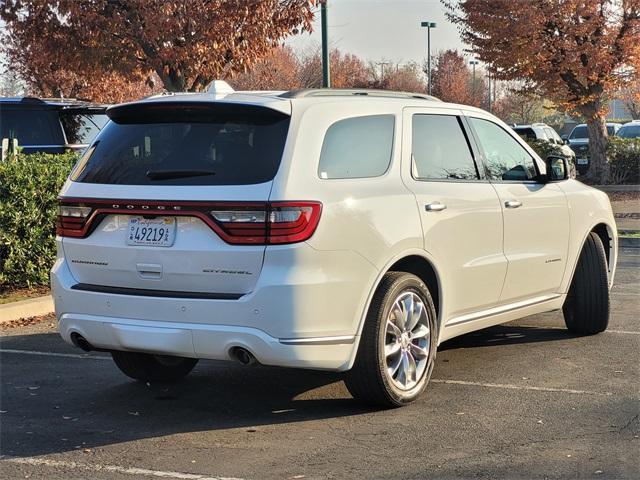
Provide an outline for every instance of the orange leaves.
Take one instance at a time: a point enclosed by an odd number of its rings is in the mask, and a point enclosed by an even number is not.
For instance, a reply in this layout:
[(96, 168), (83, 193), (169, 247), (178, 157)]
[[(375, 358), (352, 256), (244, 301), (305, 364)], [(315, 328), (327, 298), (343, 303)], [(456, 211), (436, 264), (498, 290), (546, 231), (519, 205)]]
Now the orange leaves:
[(606, 108), (602, 99), (624, 85), (626, 79), (616, 73), (622, 68), (636, 68), (636, 75), (640, 75), (640, 0), (553, 0), (525, 2), (504, 0), (442, 0), (448, 9), (450, 19), (459, 25), (462, 37), (477, 57), (489, 64), (498, 77), (505, 80), (526, 80), (534, 83), (545, 96), (563, 105), (578, 107), (584, 115), (589, 115), (585, 108), (600, 110)]
[(128, 80), (138, 75), (131, 72), (156, 72), (167, 90), (180, 91), (192, 88), (200, 89), (210, 80), (228, 72), (241, 71), (282, 39), (292, 33), (311, 29), (313, 0), (188, 0), (176, 1), (154, 0), (120, 0), (116, 2), (105, 0), (7, 0), (7, 6), (2, 12), (10, 38), (10, 46), (5, 49), (9, 58), (22, 66), (24, 75), (35, 88), (40, 89), (37, 79), (53, 65), (85, 78), (85, 82), (99, 81), (104, 72), (114, 72)]

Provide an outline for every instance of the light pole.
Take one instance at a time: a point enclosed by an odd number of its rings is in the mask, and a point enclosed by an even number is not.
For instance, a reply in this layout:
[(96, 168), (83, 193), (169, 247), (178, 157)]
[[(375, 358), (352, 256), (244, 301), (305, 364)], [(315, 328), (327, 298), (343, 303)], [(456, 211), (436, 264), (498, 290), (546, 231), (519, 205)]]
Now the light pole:
[(433, 94), (432, 93), (431, 70), (431, 63), (430, 40), (430, 32), (431, 28), (436, 28), (436, 22), (423, 21), (421, 23), (421, 27), (427, 27), (427, 44), (428, 42), (427, 48), (428, 52), (427, 59), (427, 69), (428, 91), (429, 95)]
[(382, 84), (384, 77), (384, 67), (390, 64), (390, 62), (378, 62), (378, 65), (380, 65), (380, 74), (381, 72), (380, 80), (380, 84)]
[(331, 88), (330, 73), (330, 56), (328, 42), (327, 10), (328, 6), (328, 0), (324, 0), (321, 4), (321, 36), (322, 46), (323, 88)]
[(473, 66), (472, 67), (473, 71), (472, 84), (472, 95), (474, 100), (475, 100), (476, 94), (476, 67), (479, 63), (480, 62), (474, 59), (473, 59), (468, 63)]

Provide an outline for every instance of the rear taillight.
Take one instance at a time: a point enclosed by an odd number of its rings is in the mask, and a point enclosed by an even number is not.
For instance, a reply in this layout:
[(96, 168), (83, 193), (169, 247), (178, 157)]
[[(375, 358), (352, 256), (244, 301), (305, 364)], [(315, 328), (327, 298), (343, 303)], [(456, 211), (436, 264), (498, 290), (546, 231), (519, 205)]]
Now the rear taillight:
[(317, 202), (270, 202), (260, 209), (250, 206), (235, 205), (231, 208), (224, 206), (211, 210), (211, 215), (224, 232), (219, 232), (225, 241), (232, 244), (285, 244), (305, 241), (313, 235), (319, 221), (321, 210), (321, 204)]
[(262, 245), (286, 244), (306, 241), (312, 236), (319, 222), (322, 203), (309, 201), (275, 202), (218, 202), (156, 201), (62, 198), (58, 209), (57, 234), (64, 237), (82, 238), (88, 235), (107, 214), (154, 216), (188, 216), (200, 218), (227, 243), (241, 245), (245, 244)]
[(56, 229), (56, 233), (61, 236), (72, 237), (80, 237), (84, 236), (87, 219), (92, 212), (92, 208), (87, 206), (67, 205), (61, 204), (58, 208), (58, 212)]

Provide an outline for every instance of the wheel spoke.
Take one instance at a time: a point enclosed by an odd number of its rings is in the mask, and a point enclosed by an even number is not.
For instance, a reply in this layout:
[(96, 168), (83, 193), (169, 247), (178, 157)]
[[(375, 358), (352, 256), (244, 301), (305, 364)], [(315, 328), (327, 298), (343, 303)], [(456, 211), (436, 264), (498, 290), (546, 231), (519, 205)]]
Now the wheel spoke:
[(409, 365), (408, 355), (404, 350), (400, 357), (399, 373), (398, 374), (397, 381), (401, 384), (406, 387), (408, 382), (407, 376)]
[(427, 347), (423, 348), (418, 345), (411, 343), (410, 345), (410, 349), (411, 353), (415, 359), (420, 360), (428, 357), (428, 352)]
[(415, 302), (414, 300), (413, 304), (413, 308), (409, 316), (409, 320), (406, 329), (411, 332), (416, 326), (421, 318), (424, 312), (424, 307), (421, 301)]
[(393, 355), (398, 353), (401, 349), (401, 345), (400, 342), (393, 341), (395, 342), (388, 344), (385, 345), (385, 355), (387, 358)]
[(393, 361), (388, 363), (388, 373), (392, 379), (398, 370), (402, 362), (402, 358), (403, 356), (404, 355), (400, 354)]
[(400, 337), (400, 336), (402, 332), (401, 331), (396, 324), (394, 324), (391, 320), (387, 320), (387, 324), (386, 333), (393, 336), (397, 338)]
[(429, 328), (425, 325), (424, 324), (420, 324), (416, 329), (411, 332), (411, 338), (414, 339), (424, 338), (428, 336), (430, 332)]
[(403, 322), (403, 326), (402, 326), (404, 330), (408, 329), (408, 324), (409, 324), (414, 307), (413, 295), (409, 294), (404, 297), (401, 302), (402, 304)]
[(399, 329), (401, 331), (404, 329), (406, 321), (403, 307), (398, 300), (396, 301), (393, 307), (391, 312), (392, 320)]
[(406, 373), (407, 382), (413, 383), (417, 381), (416, 376), (417, 367), (415, 359), (411, 353), (406, 354), (407, 361), (406, 368), (407, 368)]

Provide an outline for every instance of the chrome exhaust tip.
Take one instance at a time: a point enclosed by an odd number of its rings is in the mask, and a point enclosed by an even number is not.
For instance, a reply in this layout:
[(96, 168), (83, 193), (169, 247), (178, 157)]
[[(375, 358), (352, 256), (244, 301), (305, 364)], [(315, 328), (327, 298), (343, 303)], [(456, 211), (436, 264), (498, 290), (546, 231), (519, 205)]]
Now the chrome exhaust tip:
[(246, 366), (251, 365), (257, 363), (255, 356), (251, 352), (246, 349), (242, 347), (233, 347), (229, 352), (229, 356), (236, 361), (241, 364)]
[(79, 348), (86, 352), (89, 352), (94, 350), (94, 348), (83, 336), (75, 332), (71, 334), (71, 340), (74, 345)]

